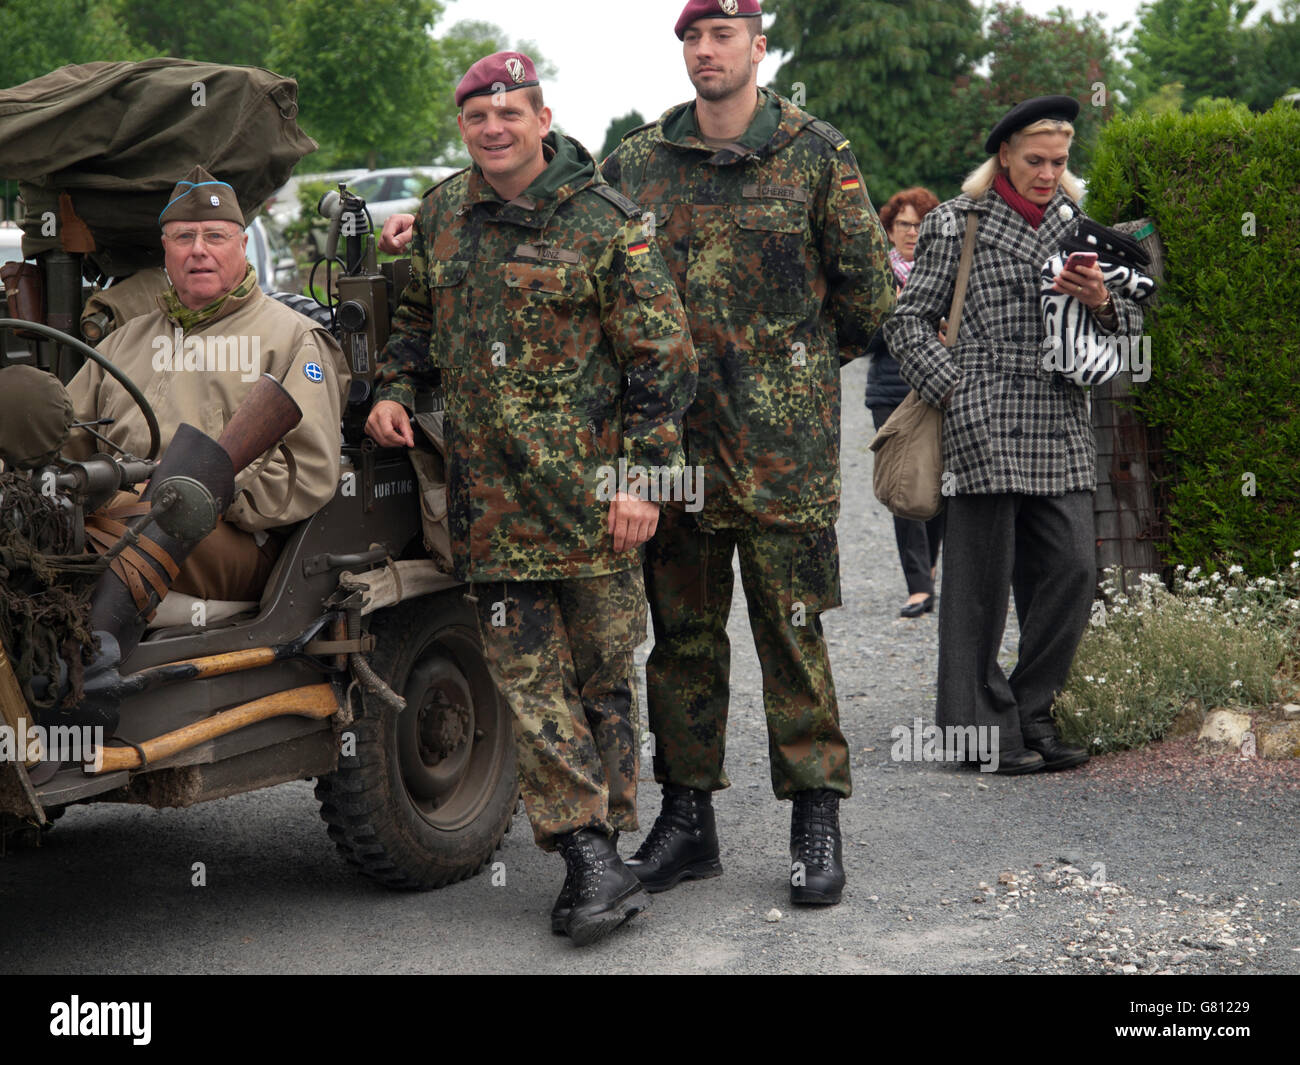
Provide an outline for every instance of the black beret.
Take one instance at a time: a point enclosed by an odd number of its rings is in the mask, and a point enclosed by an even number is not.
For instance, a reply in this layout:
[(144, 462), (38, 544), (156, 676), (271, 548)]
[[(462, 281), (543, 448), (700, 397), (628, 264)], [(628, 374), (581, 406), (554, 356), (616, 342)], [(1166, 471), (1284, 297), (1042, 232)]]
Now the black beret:
[(985, 151), (991, 154), (997, 153), (1002, 142), (1008, 140), (1012, 134), (1042, 119), (1058, 119), (1072, 123), (1077, 116), (1080, 108), (1077, 100), (1072, 97), (1060, 95), (1052, 95), (1029, 99), (1018, 104), (1005, 114), (993, 128), (985, 143)]

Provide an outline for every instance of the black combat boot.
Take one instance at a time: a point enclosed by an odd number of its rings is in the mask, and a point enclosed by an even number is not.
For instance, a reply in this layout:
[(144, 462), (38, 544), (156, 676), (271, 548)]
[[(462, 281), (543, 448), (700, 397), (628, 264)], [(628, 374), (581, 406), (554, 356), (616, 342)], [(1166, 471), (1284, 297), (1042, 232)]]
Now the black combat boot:
[(831, 905), (839, 903), (846, 878), (842, 863), (842, 846), (838, 818), (839, 793), (826, 789), (801, 791), (794, 795), (790, 839), (791, 870), (790, 875), (790, 896), (792, 904), (815, 905)]
[[(612, 840), (595, 829), (584, 829), (558, 838), (556, 842), (566, 861), (569, 911), (563, 930), (577, 946), (585, 946), (605, 936), (650, 905), (650, 900), (637, 879), (620, 860)], [(565, 893), (563, 889), (555, 907), (560, 910)]]
[(715, 820), (710, 792), (669, 784), (665, 784), (661, 811), (650, 831), (627, 865), (649, 892), (655, 893), (668, 890), (684, 879), (714, 877), (722, 874)]
[[(553, 934), (560, 935), (566, 934), (566, 927), (572, 906), (572, 898), (573, 878), (566, 861), (566, 874), (564, 882), (551, 912), (551, 930)], [(616, 850), (621, 835), (617, 830), (612, 837), (612, 842)]]

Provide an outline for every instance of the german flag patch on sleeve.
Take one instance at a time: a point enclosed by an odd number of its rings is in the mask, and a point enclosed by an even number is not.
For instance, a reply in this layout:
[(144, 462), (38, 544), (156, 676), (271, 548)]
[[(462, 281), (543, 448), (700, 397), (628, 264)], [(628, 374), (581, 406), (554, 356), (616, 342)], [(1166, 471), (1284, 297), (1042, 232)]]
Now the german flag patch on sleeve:
[(861, 188), (861, 179), (855, 175), (850, 175), (841, 179), (840, 186), (842, 191), (851, 191)]
[(632, 244), (628, 248), (628, 254), (635, 257), (640, 255), (647, 254), (651, 248), (648, 241), (642, 240)]

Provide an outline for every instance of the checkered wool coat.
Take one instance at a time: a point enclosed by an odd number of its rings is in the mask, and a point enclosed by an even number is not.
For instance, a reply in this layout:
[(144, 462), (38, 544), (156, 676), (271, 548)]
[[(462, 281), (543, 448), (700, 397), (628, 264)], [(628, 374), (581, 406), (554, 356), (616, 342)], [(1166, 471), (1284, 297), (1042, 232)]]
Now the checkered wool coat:
[[(885, 324), (886, 338), (905, 378), (926, 402), (936, 406), (956, 386), (944, 416), (943, 447), (946, 493), (1056, 495), (1095, 488), (1096, 445), (1082, 389), (1044, 365), (1045, 331), (1039, 297), (1041, 265), (1077, 227), (1081, 211), (1063, 190), (1058, 189), (1037, 232), (993, 190), (976, 201), (963, 194), (924, 215), (914, 265), (893, 316)], [(968, 211), (979, 215), (970, 281), (956, 344), (949, 350), (938, 341), (939, 322), (950, 310)], [(1119, 335), (1139, 335), (1143, 312), (1134, 302), (1114, 293)]]

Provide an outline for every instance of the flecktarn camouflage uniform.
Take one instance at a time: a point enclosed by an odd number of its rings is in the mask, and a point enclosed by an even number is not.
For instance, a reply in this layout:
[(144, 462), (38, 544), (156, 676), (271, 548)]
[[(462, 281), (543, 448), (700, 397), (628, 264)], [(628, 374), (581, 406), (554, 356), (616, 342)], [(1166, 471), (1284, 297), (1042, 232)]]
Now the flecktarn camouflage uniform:
[(657, 122), (632, 132), (601, 166), (607, 179), (642, 206), (685, 306), (699, 363), (700, 382), (683, 427), (686, 462), (704, 469), (704, 508), (698, 514), (667, 507), (644, 561), (656, 643), (647, 668), (650, 727), (655, 736), (655, 779), (707, 791), (728, 786), (722, 763), (730, 665), (726, 626), (731, 594), (731, 559), (737, 547), (763, 678), (774, 790), (779, 798), (816, 787), (851, 794), (849, 766), (819, 614), (841, 603), (835, 524), (839, 502), (840, 365), (862, 354), (895, 299), (886, 240), (845, 137), (776, 94), (762, 89), (759, 111), (738, 144), (711, 147), (700, 138), (692, 103), (672, 108)]
[(619, 462), (671, 468), (683, 466), (678, 424), (693, 394), (696, 363), (679, 300), (654, 243), (645, 239), (637, 207), (603, 182), (582, 146), (553, 133), (544, 139), (548, 168), (522, 195), (504, 204), (476, 168), (460, 172), (429, 191), (418, 210), (412, 247), (412, 278), (395, 316), (377, 397), (413, 407), (416, 384), (438, 385), (444, 398), (452, 552), (457, 576), (470, 582), (490, 666), (515, 715), (521, 789), (538, 844), (552, 850), (556, 836), (590, 827), (609, 833), (636, 826), (637, 724), (632, 649), (644, 639), (645, 619), (638, 551), (614, 552), (601, 473)]

